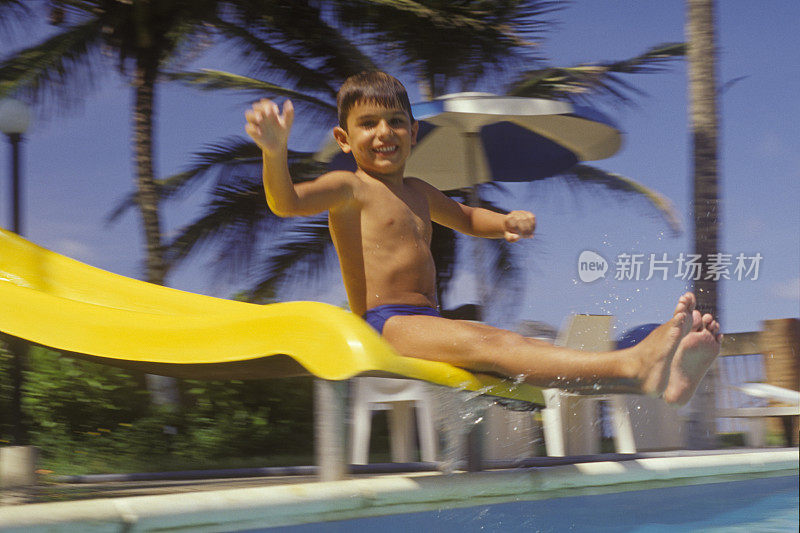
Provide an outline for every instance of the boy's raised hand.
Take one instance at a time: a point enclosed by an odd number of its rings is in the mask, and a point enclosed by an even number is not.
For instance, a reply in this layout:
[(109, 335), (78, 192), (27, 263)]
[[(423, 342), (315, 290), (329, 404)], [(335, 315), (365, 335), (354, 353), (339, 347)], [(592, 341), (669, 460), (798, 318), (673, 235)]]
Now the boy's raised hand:
[(294, 109), (290, 99), (284, 102), (282, 111), (272, 100), (262, 99), (253, 105), (251, 109), (246, 112), (246, 132), (265, 153), (276, 155), (284, 153), (288, 143), (288, 139), (294, 116)]
[(534, 232), (536, 223), (535, 216), (531, 213), (527, 211), (512, 211), (505, 216), (504, 223), (505, 232), (504, 237), (508, 242), (516, 242), (522, 238), (531, 238)]

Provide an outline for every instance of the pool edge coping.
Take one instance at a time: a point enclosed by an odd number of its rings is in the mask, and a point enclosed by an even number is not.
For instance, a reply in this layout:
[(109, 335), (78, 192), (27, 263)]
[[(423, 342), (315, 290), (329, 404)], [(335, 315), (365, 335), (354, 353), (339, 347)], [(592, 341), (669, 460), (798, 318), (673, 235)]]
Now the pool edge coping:
[(760, 451), (725, 454), (647, 458), (480, 472), (444, 474), (433, 472), (388, 475), (359, 479), (175, 494), (109, 498), (0, 507), (0, 531), (51, 531), (132, 532), (162, 530), (177, 531), (223, 531), (284, 526), (307, 523), (509, 502), (537, 500), (581, 494), (596, 494), (688, 484), (710, 483), (783, 475), (797, 475), (799, 462), (797, 449)]

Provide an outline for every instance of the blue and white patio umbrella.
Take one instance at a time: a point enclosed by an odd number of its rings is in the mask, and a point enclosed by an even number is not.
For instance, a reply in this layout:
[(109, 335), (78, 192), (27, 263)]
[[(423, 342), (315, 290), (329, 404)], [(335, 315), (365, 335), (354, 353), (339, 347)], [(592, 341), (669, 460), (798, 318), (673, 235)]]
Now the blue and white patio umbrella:
[[(419, 177), (442, 190), (460, 189), (492, 181), (531, 181), (564, 172), (580, 161), (604, 159), (616, 153), (621, 145), (621, 133), (609, 119), (597, 111), (560, 101), (495, 95), (484, 93), (457, 93), (413, 105), (412, 110), (416, 119), (420, 122), (417, 145), (413, 149), (406, 166), (406, 175)], [(342, 153), (335, 141), (329, 140), (317, 155), (317, 159), (328, 163), (328, 168), (355, 170), (355, 163), (351, 155)]]

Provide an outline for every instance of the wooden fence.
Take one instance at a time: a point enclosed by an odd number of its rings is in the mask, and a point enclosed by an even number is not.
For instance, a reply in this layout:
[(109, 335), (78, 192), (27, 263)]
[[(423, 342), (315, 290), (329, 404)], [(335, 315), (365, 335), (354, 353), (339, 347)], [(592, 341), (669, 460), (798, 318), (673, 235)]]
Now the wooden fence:
[[(765, 383), (792, 390), (800, 390), (800, 319), (795, 318), (767, 320), (762, 323), (762, 331), (725, 334), (720, 356), (727, 358), (756, 355), (760, 354), (762, 375), (752, 375), (752, 365), (748, 379), (753, 380), (763, 379)], [(792, 446), (798, 446), (799, 416), (774, 416), (769, 422), (769, 430), (773, 432), (785, 432)], [(730, 376), (733, 366), (722, 360), (722, 368), (729, 370), (727, 382), (738, 381)], [(739, 372), (740, 380), (743, 372)]]

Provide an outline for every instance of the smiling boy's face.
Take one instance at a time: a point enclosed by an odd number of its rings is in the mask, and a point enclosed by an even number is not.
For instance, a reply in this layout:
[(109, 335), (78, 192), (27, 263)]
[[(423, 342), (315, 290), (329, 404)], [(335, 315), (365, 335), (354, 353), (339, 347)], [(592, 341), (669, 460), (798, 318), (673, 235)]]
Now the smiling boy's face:
[(334, 135), (343, 151), (352, 153), (359, 168), (370, 174), (388, 177), (398, 175), (402, 178), (405, 163), (416, 140), (418, 125), (416, 121), (412, 123), (406, 111), (399, 107), (390, 107), (367, 101), (354, 104), (347, 117), (347, 131), (340, 127), (334, 128)]

